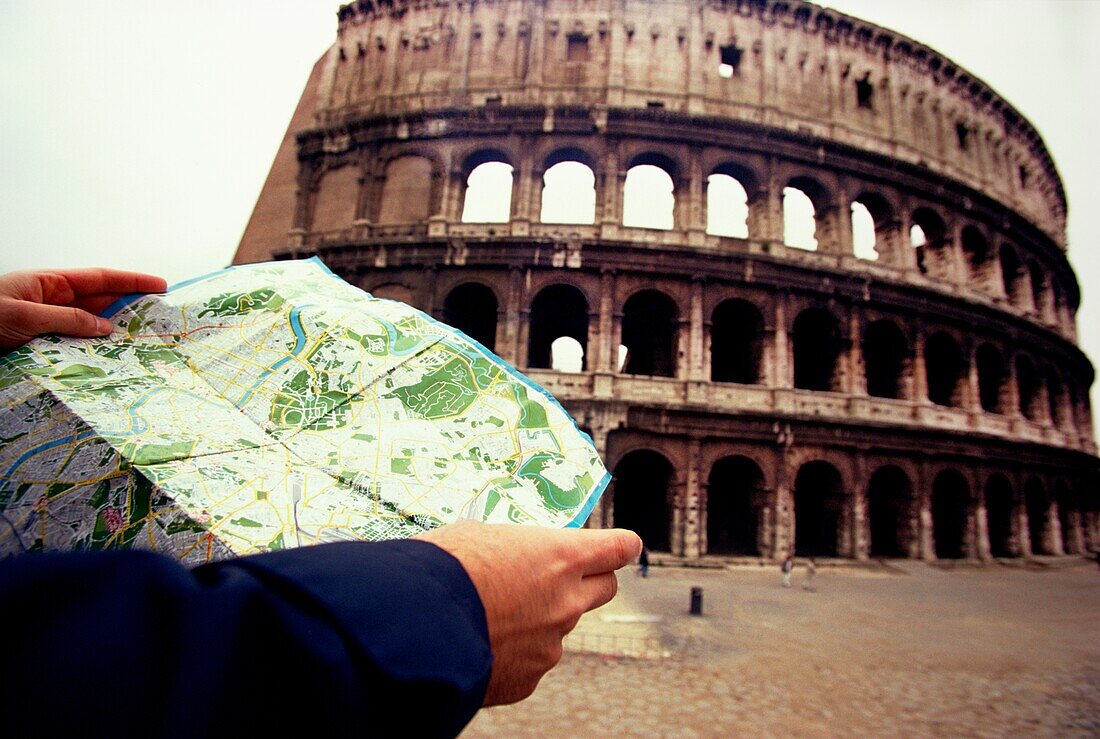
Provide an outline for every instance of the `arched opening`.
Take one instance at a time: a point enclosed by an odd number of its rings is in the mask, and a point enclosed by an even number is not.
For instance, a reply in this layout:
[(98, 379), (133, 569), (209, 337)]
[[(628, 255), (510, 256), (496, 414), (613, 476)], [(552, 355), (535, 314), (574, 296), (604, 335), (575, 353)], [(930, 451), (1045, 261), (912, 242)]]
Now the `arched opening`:
[(979, 389), (980, 403), (983, 410), (988, 412), (1004, 414), (1007, 408), (1006, 387), (1007, 372), (1005, 364), (1000, 352), (989, 343), (980, 345), (976, 355)]
[(864, 358), (867, 393), (873, 397), (899, 399), (907, 396), (911, 363), (908, 344), (903, 333), (893, 321), (883, 319), (871, 323), (865, 330), (862, 349)]
[(876, 557), (908, 557), (913, 542), (912, 515), (913, 499), (911, 482), (906, 474), (897, 466), (887, 466), (876, 470), (869, 482), (867, 495), (870, 524), (870, 554)]
[(1050, 499), (1045, 487), (1039, 479), (1033, 477), (1028, 480), (1025, 486), (1025, 496), (1028, 519), (1028, 532), (1032, 552), (1036, 554), (1054, 554), (1048, 545), (1047, 534), (1049, 529)]
[(551, 368), (560, 372), (581, 372), (584, 368), (584, 349), (580, 342), (570, 336), (562, 336), (552, 342), (551, 347)]
[(511, 199), (513, 180), (513, 167), (494, 153), (487, 152), (471, 160), (481, 162), (472, 167), (467, 178), (462, 217), (462, 223), (507, 223), (510, 219)]
[(407, 155), (394, 158), (387, 163), (378, 219), (379, 224), (390, 224), (420, 222), (429, 218), (432, 201), (432, 165), (430, 160), (423, 156)]
[(1055, 428), (1063, 428), (1067, 427), (1066, 395), (1064, 386), (1058, 373), (1054, 368), (1049, 368), (1046, 377), (1046, 381), (1049, 409), (1049, 416)]
[(670, 297), (658, 290), (643, 290), (631, 296), (624, 305), (622, 324), (622, 342), (627, 348), (627, 356), (623, 372), (627, 374), (674, 377), (676, 371), (678, 314), (676, 305)]
[(1032, 303), (1035, 311), (1041, 316), (1046, 316), (1050, 312), (1046, 310), (1047, 304), (1047, 282), (1046, 277), (1042, 269), (1038, 263), (1032, 261), (1028, 263), (1027, 269), (1031, 291)]
[(754, 461), (744, 456), (731, 456), (720, 460), (712, 467), (708, 480), (707, 507), (707, 549), (709, 554), (742, 555), (761, 555), (766, 546), (761, 540), (762, 525), (768, 503), (763, 474)]
[(613, 526), (635, 531), (642, 539), (646, 547), (652, 551), (670, 551), (669, 527), (670, 517), (669, 487), (673, 477), (673, 467), (663, 455), (649, 450), (636, 450), (625, 455), (615, 467), (613, 482)]
[(1007, 244), (1003, 244), (999, 251), (1003, 288), (1007, 299), (1013, 306), (1024, 307), (1025, 298), (1024, 283), (1024, 268), (1015, 250)]
[(992, 281), (991, 273), (994, 262), (989, 245), (979, 229), (969, 225), (963, 228), (961, 235), (962, 250), (966, 261), (970, 280), (979, 289), (990, 285)]
[(457, 286), (448, 294), (444, 302), (444, 322), (453, 327), (458, 329), (491, 351), (495, 350), (498, 302), (492, 290), (484, 285), (471, 282)]
[(911, 243), (916, 253), (916, 264), (921, 273), (939, 276), (949, 274), (949, 259), (946, 248), (946, 226), (942, 218), (932, 209), (923, 207), (915, 210), (911, 218), (912, 226), (910, 232)]
[(1041, 411), (1040, 381), (1033, 362), (1027, 355), (1019, 355), (1016, 360), (1016, 374), (1018, 390), (1019, 408), (1022, 415), (1029, 420), (1035, 421), (1039, 419)]
[(582, 162), (568, 160), (558, 162), (547, 169), (543, 178), (544, 184), (541, 204), (540, 221), (544, 223), (575, 224), (592, 224), (595, 220), (595, 177), (591, 168)]
[(623, 226), (668, 230), (674, 228), (675, 196), (673, 178), (666, 169), (651, 163), (641, 163), (628, 169), (624, 185), (623, 200)]
[(967, 553), (968, 520), (970, 508), (970, 496), (969, 487), (962, 474), (954, 470), (944, 470), (934, 479), (932, 494), (932, 505), (933, 527), (936, 557), (940, 559), (955, 559), (964, 558)]
[(925, 351), (926, 370), (929, 400), (934, 404), (951, 407), (962, 407), (964, 403), (964, 379), (966, 375), (966, 363), (959, 345), (949, 334), (941, 332), (933, 335), (927, 340)]
[(795, 320), (792, 331), (794, 367), (794, 383), (796, 388), (817, 391), (840, 391), (840, 379), (838, 369), (838, 361), (842, 347), (840, 330), (836, 319), (829, 311), (819, 308), (810, 308), (801, 312)]
[(854, 256), (866, 260), (877, 260), (879, 256), (876, 246), (876, 231), (873, 217), (866, 206), (862, 202), (854, 201), (851, 205), (852, 243)]
[(897, 232), (893, 209), (885, 198), (875, 192), (863, 192), (851, 203), (852, 242), (854, 255), (858, 258), (868, 260), (877, 260), (891, 248)]
[(355, 210), (361, 188), (362, 172), (358, 167), (346, 165), (325, 171), (318, 183), (314, 198), (311, 225), (311, 231), (321, 233), (346, 229), (351, 226), (356, 216)]
[(745, 188), (739, 180), (728, 174), (716, 173), (709, 176), (707, 182), (707, 234), (740, 238), (748, 238), (748, 196)]
[(764, 319), (756, 306), (744, 300), (730, 299), (719, 304), (713, 313), (711, 332), (711, 380), (717, 382), (730, 382), (746, 384), (760, 383), (760, 372), (764, 338)]
[(794, 494), (795, 514), (795, 553), (800, 556), (814, 556), (835, 557), (839, 554), (845, 511), (845, 494), (840, 473), (832, 465), (825, 462), (818, 461), (804, 464), (799, 470), (795, 482)]
[(1011, 483), (1003, 474), (995, 473), (987, 481), (984, 494), (988, 533), (991, 554), (995, 557), (1010, 557), (1016, 554), (1013, 544), (1013, 493)]
[(816, 251), (818, 247), (818, 241), (815, 236), (816, 230), (816, 211), (813, 200), (799, 184), (806, 186), (807, 183), (801, 182), (802, 178), (797, 178), (799, 182), (794, 181), (783, 189), (784, 244), (788, 246), (812, 251)]
[(553, 343), (561, 337), (570, 337), (580, 345), (582, 354), (581, 369), (585, 367), (588, 327), (588, 305), (585, 296), (574, 285), (559, 284), (545, 287), (537, 294), (531, 305), (529, 329), (528, 359), (527, 367), (553, 369)]

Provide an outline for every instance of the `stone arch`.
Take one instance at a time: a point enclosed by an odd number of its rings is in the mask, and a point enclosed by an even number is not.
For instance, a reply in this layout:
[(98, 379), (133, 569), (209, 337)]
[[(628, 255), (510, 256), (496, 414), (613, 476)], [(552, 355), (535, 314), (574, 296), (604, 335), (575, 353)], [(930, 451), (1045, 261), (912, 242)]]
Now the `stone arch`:
[(976, 352), (980, 407), (987, 412), (1005, 414), (1009, 408), (1008, 393), (1008, 374), (1006, 365), (1000, 350), (990, 343), (983, 343)]
[(1066, 428), (1068, 424), (1066, 399), (1067, 394), (1059, 372), (1054, 366), (1046, 367), (1045, 382), (1047, 392), (1049, 417), (1053, 426), (1062, 429)]
[(445, 297), (443, 309), (443, 319), (445, 323), (458, 329), (491, 351), (495, 351), (495, 343), (499, 303), (496, 295), (492, 289), (478, 282), (465, 282), (453, 288)]
[(1026, 294), (1024, 280), (1024, 266), (1015, 249), (1007, 243), (1001, 246), (999, 252), (999, 258), (1002, 276), (1002, 285), (1007, 301), (1017, 307), (1026, 307)]
[(970, 487), (965, 477), (957, 470), (949, 468), (938, 473), (933, 482), (931, 501), (935, 550), (936, 557), (940, 559), (956, 559), (965, 558), (968, 554), (971, 502)]
[(570, 284), (555, 283), (542, 288), (532, 300), (529, 317), (528, 368), (553, 368), (553, 358), (552, 348), (555, 341), (565, 335), (580, 343), (582, 354), (582, 369), (587, 367), (588, 311), (588, 302), (582, 291)]
[(1026, 266), (1029, 282), (1033, 309), (1045, 320), (1050, 319), (1049, 294), (1049, 281), (1046, 273), (1037, 261), (1029, 261)]
[(864, 331), (862, 350), (864, 360), (866, 384), (868, 396), (897, 399), (908, 398), (910, 394), (912, 367), (912, 355), (905, 335), (895, 322), (889, 319), (880, 319), (870, 323)]
[[(852, 214), (852, 234), (853, 252), (858, 258), (877, 259), (892, 252), (897, 236), (897, 227), (895, 209), (883, 195), (872, 191), (863, 191), (851, 202)], [(868, 235), (858, 228), (857, 205), (864, 211), (871, 231)]]
[(909, 476), (900, 468), (894, 465), (883, 465), (872, 474), (867, 489), (867, 501), (870, 536), (869, 550), (872, 557), (906, 557), (910, 555), (914, 542), (913, 517), (914, 501), (913, 488)]
[(1013, 514), (1016, 508), (1012, 485), (1007, 476), (999, 472), (994, 472), (985, 483), (984, 493), (986, 529), (989, 535), (989, 552), (995, 557), (1014, 557), (1018, 552), (1013, 537)]
[(827, 192), (819, 182), (811, 177), (799, 175), (790, 178), (783, 189), (784, 245), (815, 251), (820, 247), (819, 228), (820, 218), (827, 210)]
[(665, 293), (655, 289), (646, 289), (635, 293), (623, 304), (622, 341), (628, 352), (622, 371), (627, 374), (674, 377), (677, 371), (679, 312), (675, 301)]
[(967, 363), (959, 344), (949, 333), (941, 331), (930, 335), (925, 346), (925, 359), (928, 390), (928, 399), (934, 404), (956, 408), (963, 407), (965, 396), (965, 383)]
[(646, 449), (637, 449), (624, 454), (615, 466), (612, 485), (613, 505), (613, 526), (635, 531), (650, 550), (666, 552), (670, 550), (671, 497), (671, 487), (674, 480), (674, 470), (667, 458), (661, 453)]
[(596, 159), (585, 150), (577, 147), (561, 147), (550, 152), (543, 161), (540, 221), (546, 223), (591, 224), (595, 222), (596, 212)]
[(510, 221), (514, 166), (507, 154), (498, 149), (482, 149), (472, 153), (465, 158), (462, 165), (463, 206), (461, 220), (465, 223), (501, 223)]
[(387, 224), (417, 222), (439, 213), (442, 199), (442, 189), (440, 185), (445, 169), (437, 150), (425, 147), (408, 147), (395, 152), (382, 162), (382, 184), (378, 191), (377, 201), (371, 208), (372, 216), (378, 224)]
[(801, 465), (795, 478), (794, 493), (794, 531), (795, 553), (800, 556), (843, 556), (848, 553), (844, 544), (846, 538), (848, 498), (841, 474), (832, 464), (822, 461), (812, 461)]
[(760, 207), (760, 189), (759, 180), (751, 170), (739, 164), (724, 161), (713, 168), (707, 178), (706, 212), (707, 216), (707, 233), (738, 238), (746, 238), (757, 235), (752, 233), (753, 211)]
[(623, 207), (622, 222), (624, 226), (668, 230), (676, 227), (677, 178), (678, 168), (675, 161), (663, 154), (655, 152), (644, 152), (634, 156), (628, 163), (623, 189)]
[(916, 252), (915, 260), (920, 273), (938, 277), (950, 276), (950, 257), (947, 240), (947, 227), (942, 217), (933, 208), (919, 207), (911, 214), (910, 243)]
[(961, 245), (971, 283), (980, 290), (987, 289), (994, 284), (996, 263), (988, 241), (980, 229), (973, 225), (966, 225), (961, 232)]
[(315, 232), (335, 231), (350, 228), (356, 218), (356, 211), (363, 180), (361, 169), (350, 162), (325, 169), (317, 179), (314, 192), (312, 214), (309, 230)]
[(710, 554), (745, 555), (758, 556), (766, 553), (768, 547), (764, 536), (769, 502), (763, 473), (754, 460), (744, 456), (735, 455), (722, 458), (714, 463), (708, 476), (707, 499), (707, 549)]
[(714, 310), (711, 320), (711, 380), (717, 382), (731, 382), (745, 384), (755, 384), (760, 382), (765, 331), (763, 316), (757, 307), (747, 300), (732, 298), (723, 301)]
[(1017, 389), (1020, 413), (1029, 420), (1036, 421), (1040, 419), (1042, 413), (1041, 380), (1032, 359), (1027, 354), (1018, 354), (1015, 361)]
[(1025, 484), (1024, 494), (1028, 523), (1028, 535), (1032, 554), (1054, 554), (1051, 532), (1051, 499), (1046, 487), (1038, 477), (1030, 477)]
[(813, 307), (800, 311), (793, 324), (792, 336), (794, 367), (794, 387), (800, 389), (837, 392), (841, 390), (839, 362), (843, 345), (839, 322), (831, 312), (823, 308)]

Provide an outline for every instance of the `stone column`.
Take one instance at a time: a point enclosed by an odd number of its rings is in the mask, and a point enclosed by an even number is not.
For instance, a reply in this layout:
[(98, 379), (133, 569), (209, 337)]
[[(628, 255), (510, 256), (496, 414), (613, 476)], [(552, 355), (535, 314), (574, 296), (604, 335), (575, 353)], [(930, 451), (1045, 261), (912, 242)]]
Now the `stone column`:
[(928, 482), (928, 474), (926, 466), (922, 463), (919, 476), (921, 484), (916, 491), (920, 558), (925, 561), (934, 561), (936, 557), (932, 510), (931, 505), (931, 488)]
[(698, 277), (693, 279), (692, 286), (690, 313), (689, 344), (689, 366), (685, 377), (689, 380), (703, 381), (708, 378), (704, 375), (705, 355), (705, 338), (703, 314), (703, 279)]
[(682, 230), (687, 231), (689, 244), (701, 244), (705, 242), (706, 220), (705, 183), (698, 149), (692, 147), (690, 157), (690, 169), (686, 184), (687, 206), (684, 212), (685, 220), (676, 226)]
[(1032, 556), (1033, 552), (1031, 546), (1030, 529), (1023, 475), (1017, 475), (1015, 481), (1015, 488), (1016, 496), (1014, 514), (1014, 528), (1013, 537), (1018, 556), (1026, 558)]
[(787, 327), (788, 300), (786, 294), (778, 294), (775, 300), (775, 340), (774, 344), (775, 360), (775, 388), (793, 389), (793, 363), (791, 355)]
[(919, 405), (926, 405), (930, 403), (928, 398), (927, 369), (924, 351), (925, 338), (923, 324), (917, 323), (914, 334), (913, 357), (913, 375), (912, 400)]
[(794, 529), (794, 507), (790, 466), (788, 438), (782, 434), (778, 440), (776, 472), (776, 484), (772, 501), (774, 528), (771, 555), (773, 559), (780, 560), (794, 552), (795, 538), (797, 533)]
[(848, 365), (848, 377), (845, 390), (851, 395), (867, 396), (867, 387), (865, 366), (861, 340), (862, 330), (861, 311), (852, 308), (849, 313), (848, 330), (848, 339), (849, 345), (847, 361)]
[(700, 476), (699, 472), (700, 452), (700, 441), (696, 438), (691, 438), (688, 444), (688, 463), (686, 483), (684, 487), (683, 518), (683, 548), (682, 555), (689, 558), (697, 559), (703, 551), (700, 533), (700, 524), (703, 519), (703, 515), (700, 509), (700, 502), (703, 497), (700, 493)]
[(1046, 520), (1043, 529), (1043, 540), (1046, 551), (1057, 556), (1065, 553), (1061, 534), (1061, 524), (1058, 512), (1058, 503), (1050, 492), (1046, 512)]
[(674, 374), (675, 379), (685, 380), (689, 378), (691, 361), (693, 329), (691, 319), (680, 318), (676, 323), (676, 352)]
[(863, 454), (858, 454), (855, 463), (856, 476), (850, 493), (851, 503), (852, 532), (851, 543), (851, 556), (857, 560), (864, 561), (869, 559), (871, 534), (868, 510), (867, 487), (868, 482), (866, 458)]
[(992, 561), (991, 547), (989, 537), (987, 511), (981, 491), (975, 491), (975, 504), (973, 509), (975, 536), (975, 550), (974, 555), (980, 560), (984, 562)]

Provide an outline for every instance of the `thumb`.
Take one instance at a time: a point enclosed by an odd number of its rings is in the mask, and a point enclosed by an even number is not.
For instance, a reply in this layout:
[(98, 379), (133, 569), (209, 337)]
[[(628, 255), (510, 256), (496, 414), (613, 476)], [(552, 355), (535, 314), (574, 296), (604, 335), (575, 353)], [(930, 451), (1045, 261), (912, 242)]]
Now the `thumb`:
[(29, 338), (39, 335), (53, 333), (81, 337), (92, 337), (105, 336), (111, 332), (112, 326), (108, 320), (94, 315), (80, 308), (39, 304), (26, 301), (4, 301), (5, 305), (0, 313), (0, 320), (9, 330), (13, 330)]
[(623, 529), (580, 529), (575, 532), (584, 550), (582, 567), (584, 575), (593, 575), (617, 570), (633, 561), (641, 552), (642, 542), (636, 533)]

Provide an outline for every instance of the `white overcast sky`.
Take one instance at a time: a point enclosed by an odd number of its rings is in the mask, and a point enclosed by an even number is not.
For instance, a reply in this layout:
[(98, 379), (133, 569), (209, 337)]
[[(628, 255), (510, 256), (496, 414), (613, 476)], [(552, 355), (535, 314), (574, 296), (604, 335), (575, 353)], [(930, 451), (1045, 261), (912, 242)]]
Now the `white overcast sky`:
[[(0, 0), (0, 272), (31, 267), (105, 265), (149, 271), (176, 281), (223, 267), (231, 258), (313, 62), (334, 40), (338, 2), (331, 0), (192, 0), (176, 3), (147, 0)], [(1100, 74), (1100, 3), (1087, 0), (923, 0), (919, 2), (836, 0), (825, 4), (895, 30), (939, 50), (985, 81), (1035, 124), (1055, 159), (1068, 192), (1070, 257), (1085, 295), (1078, 321), (1082, 345), (1095, 363), (1100, 359), (1100, 146), (1094, 141), (1100, 117), (1094, 75)]]

